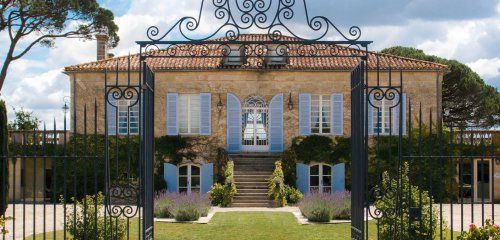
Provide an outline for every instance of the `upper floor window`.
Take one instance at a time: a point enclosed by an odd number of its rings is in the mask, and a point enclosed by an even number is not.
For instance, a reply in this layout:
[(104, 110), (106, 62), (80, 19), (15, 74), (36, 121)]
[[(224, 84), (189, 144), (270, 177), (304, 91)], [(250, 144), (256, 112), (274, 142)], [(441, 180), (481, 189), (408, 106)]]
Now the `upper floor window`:
[(196, 95), (180, 94), (179, 97), (178, 111), (179, 115), (178, 125), (180, 134), (200, 134), (200, 95)]
[(391, 118), (394, 118), (394, 116), (391, 117), (391, 108), (393, 105), (393, 100), (390, 100), (384, 99), (382, 100), (372, 101), (372, 104), (376, 107), (372, 108), (373, 112), (373, 130), (374, 134), (389, 134), (391, 130)]
[(122, 99), (116, 101), (118, 108), (118, 135), (125, 135), (129, 134), (131, 135), (135, 135), (139, 133), (139, 106), (138, 102), (134, 99), (128, 100)]
[(331, 99), (330, 95), (311, 95), (311, 134), (329, 134), (331, 131)]

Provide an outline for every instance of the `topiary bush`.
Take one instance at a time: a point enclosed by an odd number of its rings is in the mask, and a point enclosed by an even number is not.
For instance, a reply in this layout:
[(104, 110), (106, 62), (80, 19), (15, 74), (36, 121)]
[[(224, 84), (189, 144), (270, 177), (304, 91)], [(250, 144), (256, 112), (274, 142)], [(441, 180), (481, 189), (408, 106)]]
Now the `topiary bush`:
[(234, 171), (234, 161), (228, 161), (226, 167), (223, 177), (225, 180), (224, 184), (217, 183), (213, 185), (209, 193), (212, 205), (216, 206), (227, 207), (231, 204), (233, 199), (237, 192), (236, 186), (234, 183), (234, 177), (233, 179)]
[(268, 181), (268, 196), (277, 203), (280, 207), (286, 206), (287, 202), (287, 195), (286, 188), (284, 182), (284, 176), (282, 168), (281, 163), (280, 161), (276, 161), (275, 164), (275, 168), (271, 176)]
[[(101, 192), (96, 195), (87, 195), (84, 199), (80, 200), (72, 199), (75, 203), (75, 206), (71, 205), (67, 205), (68, 207), (66, 218), (68, 232), (72, 235), (73, 239), (94, 239), (98, 240), (113, 239), (125, 239), (126, 229), (125, 220), (122, 218), (112, 218), (108, 216), (104, 218), (105, 211), (104, 206), (104, 196)], [(111, 233), (109, 227), (110, 223), (114, 226)], [(64, 199), (60, 201), (64, 203)], [(107, 224), (108, 228), (105, 228)]]
[[(382, 183), (380, 192), (386, 192), (374, 202), (374, 206), (384, 214), (387, 214), (378, 220), (378, 224), (380, 227), (380, 231), (379, 235), (380, 239), (394, 239), (394, 236), (401, 240), (434, 239), (438, 237), (440, 233), (438, 229), (439, 220), (438, 211), (430, 211), (430, 206), (435, 203), (427, 191), (421, 190), (417, 187), (409, 184), (409, 165), (405, 162), (402, 167), (401, 172), (398, 176), (401, 176), (400, 180), (392, 178), (388, 172), (384, 172), (382, 178)], [(421, 221), (410, 221), (410, 207), (421, 206)], [(393, 209), (399, 209), (402, 211), (401, 215), (395, 216)], [(394, 191), (397, 191), (401, 193), (398, 201)], [(446, 223), (442, 223), (442, 226), (447, 226)], [(443, 228), (443, 234), (447, 231)], [(396, 233), (394, 229), (399, 229)]]
[(7, 229), (6, 231), (5, 228), (6, 220), (4, 216), (0, 216), (0, 235), (4, 235), (8, 233)]

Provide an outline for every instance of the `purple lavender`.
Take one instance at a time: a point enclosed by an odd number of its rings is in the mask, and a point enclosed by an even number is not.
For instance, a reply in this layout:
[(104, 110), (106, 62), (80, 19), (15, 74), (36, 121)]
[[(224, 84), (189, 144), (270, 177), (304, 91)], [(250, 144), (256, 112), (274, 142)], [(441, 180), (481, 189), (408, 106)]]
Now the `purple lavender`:
[(175, 218), (181, 221), (192, 221), (196, 220), (200, 217), (207, 216), (208, 212), (210, 208), (210, 200), (207, 195), (202, 195), (194, 193), (189, 195), (185, 193), (169, 193), (165, 191), (160, 191), (155, 194), (154, 205), (154, 209), (155, 217), (164, 218)]
[(332, 194), (328, 193), (311, 192), (302, 199), (299, 204), (299, 208), (304, 216), (310, 221), (325, 222), (329, 221), (331, 219), (350, 219), (350, 214), (351, 194), (347, 190), (342, 192), (337, 192)]

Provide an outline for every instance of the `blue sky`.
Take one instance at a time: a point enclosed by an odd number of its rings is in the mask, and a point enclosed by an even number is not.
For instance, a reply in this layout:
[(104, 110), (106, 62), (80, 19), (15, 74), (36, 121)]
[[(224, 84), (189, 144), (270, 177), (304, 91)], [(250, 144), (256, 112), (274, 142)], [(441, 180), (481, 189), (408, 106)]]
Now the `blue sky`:
[[(458, 60), (465, 63), (477, 72), (489, 84), (500, 89), (500, 0), (368, 0), (306, 0), (310, 16), (324, 15), (345, 31), (352, 25), (358, 25), (363, 31), (361, 39), (374, 41), (371, 50), (377, 50), (396, 45), (409, 46), (419, 48), (430, 54)], [(72, 39), (57, 40), (54, 48), (35, 47), (27, 56), (11, 65), (1, 98), (6, 100), (8, 107), (23, 107), (32, 111), (43, 120), (51, 122), (56, 117), (60, 123), (63, 115), (61, 108), (64, 96), (69, 96), (69, 78), (61, 72), (64, 66), (95, 60), (95, 42)], [(100, 0), (99, 2), (113, 11), (120, 29), (119, 34), (121, 38), (120, 45), (111, 51), (117, 55), (126, 55), (137, 51), (136, 40), (145, 39), (146, 29), (153, 24), (166, 31), (178, 18), (185, 16), (197, 16), (200, 0)], [(3, 31), (0, 35), (0, 45), (5, 46), (8, 37)], [(4, 56), (6, 50), (4, 46), (0, 51), (0, 58)], [(303, 0), (295, 0), (300, 4)], [(204, 31), (210, 31), (208, 26)]]

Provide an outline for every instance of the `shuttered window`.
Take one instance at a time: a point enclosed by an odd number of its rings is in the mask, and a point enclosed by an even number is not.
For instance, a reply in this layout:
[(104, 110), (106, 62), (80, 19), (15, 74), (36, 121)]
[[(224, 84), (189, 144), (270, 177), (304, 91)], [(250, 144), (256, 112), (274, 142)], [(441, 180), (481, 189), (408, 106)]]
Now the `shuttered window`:
[(188, 95), (180, 94), (178, 101), (179, 101), (178, 106), (179, 107), (178, 111), (179, 115), (178, 118), (179, 134), (200, 134), (200, 95)]
[[(135, 135), (139, 133), (139, 105), (134, 98), (130, 100), (117, 100), (118, 112), (118, 135), (125, 135), (129, 134), (131, 135)], [(130, 105), (135, 104), (132, 106)]]
[(311, 95), (311, 134), (330, 134), (331, 130), (331, 99), (330, 95)]

